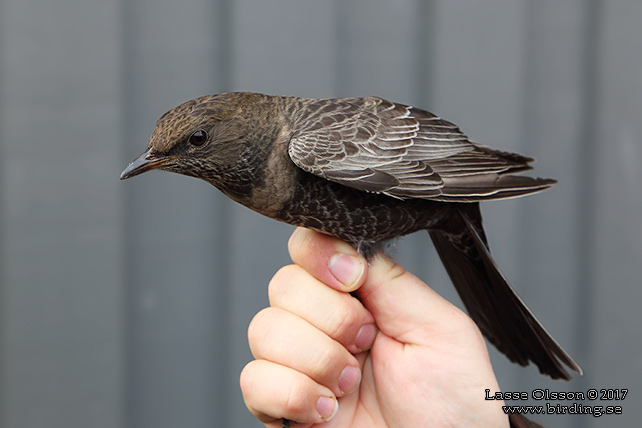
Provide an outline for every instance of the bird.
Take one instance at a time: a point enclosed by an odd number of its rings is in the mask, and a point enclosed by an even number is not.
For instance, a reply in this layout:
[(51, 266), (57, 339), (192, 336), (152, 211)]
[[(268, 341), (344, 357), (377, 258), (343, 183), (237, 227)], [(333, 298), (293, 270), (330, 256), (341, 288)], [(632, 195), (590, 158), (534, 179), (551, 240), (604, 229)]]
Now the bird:
[(525, 196), (550, 188), (557, 180), (516, 175), (532, 169), (533, 158), (490, 148), (469, 139), (458, 126), (425, 110), (375, 97), (320, 99), (269, 95), (247, 92), (232, 92), (194, 98), (168, 111), (158, 119), (146, 150), (122, 171), (120, 179), (127, 179), (151, 170), (159, 169), (205, 180), (235, 201), (265, 216), (333, 236), (349, 243), (368, 260), (385, 251), (390, 240), (421, 230), (427, 231), (469, 315), (489, 342), (512, 361), (523, 366), (534, 363), (543, 374), (555, 379), (571, 380), (570, 369), (582, 375), (582, 370), (540, 323), (513, 289), (492, 258), (482, 221), (479, 202)]

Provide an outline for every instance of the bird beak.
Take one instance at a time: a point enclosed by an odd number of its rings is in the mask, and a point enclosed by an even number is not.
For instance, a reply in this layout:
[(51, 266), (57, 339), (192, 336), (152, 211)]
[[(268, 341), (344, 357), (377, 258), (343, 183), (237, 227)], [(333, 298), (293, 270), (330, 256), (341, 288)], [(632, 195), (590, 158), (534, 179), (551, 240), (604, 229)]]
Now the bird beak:
[(151, 148), (143, 153), (127, 166), (127, 167), (121, 174), (119, 179), (124, 180), (151, 170), (160, 168), (169, 163), (171, 158), (166, 156), (162, 157), (157, 157), (151, 153)]

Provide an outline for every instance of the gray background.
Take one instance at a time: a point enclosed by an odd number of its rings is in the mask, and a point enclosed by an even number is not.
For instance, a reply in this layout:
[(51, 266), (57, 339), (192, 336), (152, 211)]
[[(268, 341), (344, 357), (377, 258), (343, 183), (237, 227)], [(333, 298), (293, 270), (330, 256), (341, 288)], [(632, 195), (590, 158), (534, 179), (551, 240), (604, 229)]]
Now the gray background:
[[(117, 175), (145, 147), (157, 117), (171, 107), (199, 95), (234, 90), (314, 97), (376, 95), (422, 107), (459, 124), (474, 139), (497, 148), (527, 153), (538, 158), (535, 174), (561, 180), (551, 191), (524, 199), (483, 204), (487, 229), (496, 260), (535, 313), (584, 368), (586, 375), (569, 383), (549, 381), (531, 367), (522, 370), (491, 350), (499, 381), (504, 391), (529, 391), (537, 386), (555, 391), (584, 391), (589, 388), (629, 388), (629, 394), (621, 404), (622, 416), (554, 416), (532, 417), (552, 427), (636, 426), (642, 383), (641, 332), (642, 193), (642, 3), (638, 0), (589, 1), (573, 0), (397, 0), (393, 1), (247, 0), (99, 0), (3, 0), (0, 5), (0, 421), (2, 428), (83, 428), (246, 427), (259, 425), (245, 409), (238, 384), (239, 371), (250, 359), (245, 330), (254, 313), (266, 305), (266, 282), (287, 260), (286, 243), (292, 228), (264, 218), (230, 202), (204, 182), (166, 173), (152, 173), (121, 183)], [(425, 233), (401, 241), (397, 259), (447, 297), (457, 300)]]

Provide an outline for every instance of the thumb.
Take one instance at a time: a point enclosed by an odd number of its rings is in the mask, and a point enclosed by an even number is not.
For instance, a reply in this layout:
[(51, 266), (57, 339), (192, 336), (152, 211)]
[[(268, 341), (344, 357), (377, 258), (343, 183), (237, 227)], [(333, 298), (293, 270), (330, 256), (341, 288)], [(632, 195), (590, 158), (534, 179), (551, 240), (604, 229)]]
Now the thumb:
[(451, 333), (460, 329), (462, 321), (466, 322), (471, 321), (461, 310), (443, 298), (419, 279), (385, 256), (378, 255), (371, 262), (368, 271), (366, 280), (358, 290), (357, 295), (364, 305), (373, 315), (380, 330), (387, 335), (405, 343), (421, 343), (426, 335), (443, 334)]

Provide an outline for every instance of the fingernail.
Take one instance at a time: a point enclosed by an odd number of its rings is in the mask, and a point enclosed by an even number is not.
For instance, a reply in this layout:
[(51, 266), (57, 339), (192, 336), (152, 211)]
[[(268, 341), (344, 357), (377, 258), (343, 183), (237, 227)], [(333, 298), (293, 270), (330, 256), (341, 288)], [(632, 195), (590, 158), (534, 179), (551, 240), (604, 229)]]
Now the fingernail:
[(357, 335), (354, 343), (357, 348), (362, 351), (370, 349), (375, 339), (377, 332), (377, 327), (373, 324), (366, 324), (362, 326)]
[(363, 274), (365, 267), (363, 260), (361, 257), (347, 255), (338, 253), (332, 256), (328, 265), (331, 272), (336, 279), (346, 288), (350, 289), (356, 285)]
[(349, 393), (355, 390), (358, 386), (360, 382), (361, 378), (361, 371), (357, 367), (351, 366), (347, 366), (342, 372), (339, 379), (338, 384), (339, 389), (345, 394)]
[(326, 397), (320, 397), (317, 402), (316, 407), (320, 417), (322, 420), (327, 421), (333, 418), (336, 414), (338, 410), (338, 401), (332, 398)]

